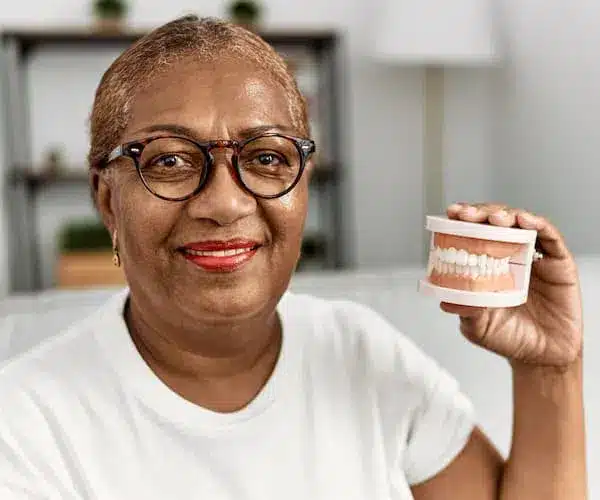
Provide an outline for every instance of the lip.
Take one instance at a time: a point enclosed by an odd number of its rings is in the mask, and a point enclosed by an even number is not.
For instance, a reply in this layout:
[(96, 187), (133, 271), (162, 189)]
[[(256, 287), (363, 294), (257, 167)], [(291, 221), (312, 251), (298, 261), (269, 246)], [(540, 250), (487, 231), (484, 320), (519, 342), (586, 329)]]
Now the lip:
[[(190, 243), (180, 247), (180, 251), (185, 259), (205, 270), (211, 272), (232, 272), (239, 269), (252, 260), (261, 245), (260, 243), (254, 240), (238, 238), (229, 240), (213, 240)], [(210, 255), (202, 255), (196, 252), (210, 252)]]

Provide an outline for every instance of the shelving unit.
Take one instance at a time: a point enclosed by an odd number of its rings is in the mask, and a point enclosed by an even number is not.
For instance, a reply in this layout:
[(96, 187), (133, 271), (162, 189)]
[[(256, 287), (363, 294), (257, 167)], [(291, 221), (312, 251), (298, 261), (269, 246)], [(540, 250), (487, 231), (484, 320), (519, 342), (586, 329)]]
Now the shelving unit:
[[(123, 50), (146, 33), (142, 31), (107, 32), (72, 27), (52, 30), (12, 29), (1, 32), (0, 88), (5, 92), (0, 101), (4, 100), (5, 144), (6, 148), (5, 163), (7, 169), (5, 183), (11, 235), (10, 262), (12, 291), (32, 291), (41, 289), (40, 244), (37, 229), (37, 198), (41, 191), (57, 185), (70, 185), (88, 189), (86, 167), (70, 168), (55, 174), (45, 173), (32, 159), (27, 88), (27, 63), (31, 54), (40, 47), (76, 47), (86, 51), (100, 46)], [(341, 185), (344, 169), (340, 161), (340, 126), (338, 112), (338, 77), (339, 39), (335, 33), (326, 31), (286, 31), (265, 31), (260, 35), (275, 47), (285, 58), (293, 60), (301, 90), (311, 92), (307, 97), (311, 110), (311, 119), (319, 153), (310, 188), (312, 198), (318, 200), (319, 231), (305, 234), (305, 258), (299, 267), (330, 269), (343, 267), (345, 263), (341, 234)]]

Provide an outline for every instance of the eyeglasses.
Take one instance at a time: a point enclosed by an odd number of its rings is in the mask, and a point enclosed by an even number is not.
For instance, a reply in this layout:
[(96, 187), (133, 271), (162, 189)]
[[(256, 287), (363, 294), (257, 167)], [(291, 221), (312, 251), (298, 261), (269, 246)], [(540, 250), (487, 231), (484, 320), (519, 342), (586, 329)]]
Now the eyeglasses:
[(269, 133), (243, 141), (227, 140), (217, 140), (206, 142), (197, 142), (187, 138), (157, 136), (127, 143), (115, 148), (108, 157), (108, 163), (125, 155), (133, 160), (141, 181), (150, 192), (161, 199), (172, 201), (184, 201), (197, 195), (205, 185), (214, 166), (213, 148), (228, 148), (233, 149), (232, 163), (238, 180), (245, 190), (257, 197), (264, 198), (277, 198), (291, 191), (299, 181), (308, 159), (315, 150), (315, 144), (312, 140), (273, 133)]

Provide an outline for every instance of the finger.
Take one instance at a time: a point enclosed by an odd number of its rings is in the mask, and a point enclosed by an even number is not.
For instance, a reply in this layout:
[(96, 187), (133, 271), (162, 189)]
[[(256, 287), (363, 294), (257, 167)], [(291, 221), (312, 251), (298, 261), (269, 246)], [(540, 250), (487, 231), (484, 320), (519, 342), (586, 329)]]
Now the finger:
[(484, 313), (486, 309), (481, 307), (468, 306), (449, 303), (447, 302), (440, 303), (440, 307), (443, 311), (451, 314), (455, 314), (463, 318), (476, 318), (480, 316)]
[(458, 213), (462, 210), (464, 206), (468, 205), (467, 203), (461, 202), (457, 202), (448, 206), (446, 212), (448, 217), (451, 218), (456, 218), (458, 217)]
[(490, 210), (488, 218), (489, 223), (496, 226), (507, 227), (512, 227), (516, 225), (517, 221), (517, 216), (518, 210), (504, 207), (500, 209), (494, 210)]
[(461, 220), (468, 222), (483, 223), (488, 222), (489, 213), (502, 209), (506, 205), (487, 203), (460, 203), (451, 205), (448, 210), (449, 217), (454, 219)]
[(570, 253), (562, 236), (556, 227), (543, 217), (537, 216), (525, 211), (518, 214), (518, 226), (524, 229), (531, 229), (537, 231), (538, 245), (544, 253), (553, 258), (562, 259), (570, 257)]

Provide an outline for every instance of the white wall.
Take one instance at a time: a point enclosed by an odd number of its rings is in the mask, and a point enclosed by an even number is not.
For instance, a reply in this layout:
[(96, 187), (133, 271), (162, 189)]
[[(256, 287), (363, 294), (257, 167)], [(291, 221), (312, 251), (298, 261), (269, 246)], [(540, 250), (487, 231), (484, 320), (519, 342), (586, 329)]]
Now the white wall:
[(600, 32), (600, 3), (594, 0), (580, 0), (571, 3), (558, 0), (503, 0), (508, 53), (505, 70), (497, 83), (498, 134), (494, 152), (494, 187), (498, 197), (518, 206), (527, 206), (549, 216), (563, 232), (573, 251), (580, 253), (600, 253), (600, 232), (596, 221), (598, 189), (600, 185)]

